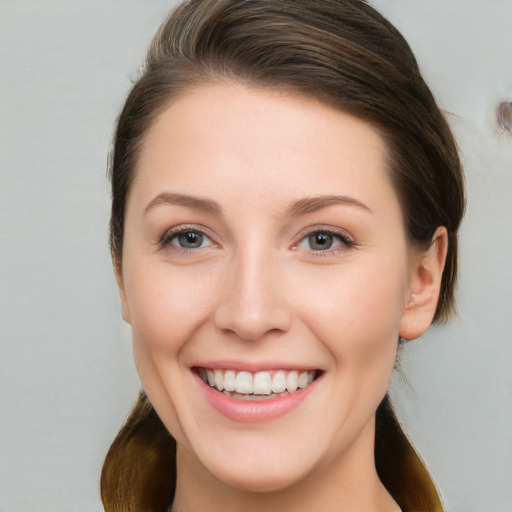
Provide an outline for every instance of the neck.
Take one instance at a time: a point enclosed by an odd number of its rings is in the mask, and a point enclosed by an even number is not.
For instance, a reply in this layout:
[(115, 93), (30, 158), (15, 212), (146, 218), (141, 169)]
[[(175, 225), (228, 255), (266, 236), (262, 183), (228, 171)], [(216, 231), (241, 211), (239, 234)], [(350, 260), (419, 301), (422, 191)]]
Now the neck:
[(374, 447), (375, 422), (373, 418), (356, 441), (337, 459), (321, 464), (299, 481), (281, 489), (270, 492), (255, 492), (230, 486), (213, 476), (190, 451), (178, 445), (177, 458), (177, 466), (178, 474), (175, 497), (172, 512), (191, 512), (199, 510), (206, 512), (222, 510), (226, 512), (255, 512), (263, 510), (280, 510), (280, 512), (309, 512), (313, 510), (323, 511), (350, 512), (357, 510), (364, 510), (368, 512), (399, 512), (399, 508), (380, 481), (375, 468)]

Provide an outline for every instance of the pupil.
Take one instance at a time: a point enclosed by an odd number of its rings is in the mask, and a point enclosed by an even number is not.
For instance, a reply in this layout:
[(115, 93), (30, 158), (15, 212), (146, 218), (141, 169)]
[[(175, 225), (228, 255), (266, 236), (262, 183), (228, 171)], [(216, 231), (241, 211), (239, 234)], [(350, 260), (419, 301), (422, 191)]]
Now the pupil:
[(325, 233), (317, 233), (310, 236), (310, 245), (313, 250), (323, 250), (328, 249), (332, 246), (333, 240), (333, 236)]
[(197, 248), (201, 246), (203, 240), (203, 236), (201, 234), (193, 232), (187, 232), (179, 235), (178, 239), (181, 247), (188, 248)]

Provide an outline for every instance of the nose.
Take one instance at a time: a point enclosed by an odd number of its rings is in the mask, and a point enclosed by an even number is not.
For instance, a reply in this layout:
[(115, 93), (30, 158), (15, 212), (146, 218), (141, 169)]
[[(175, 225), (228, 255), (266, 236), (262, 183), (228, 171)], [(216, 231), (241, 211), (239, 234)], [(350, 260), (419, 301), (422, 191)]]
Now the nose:
[(226, 271), (226, 276), (220, 292), (220, 299), (214, 315), (214, 320), (216, 327), (223, 331), (236, 334), (240, 339), (256, 341), (271, 333), (284, 333), (290, 328), (292, 316), (288, 305), (286, 289), (277, 260), (262, 252), (248, 250), (245, 254), (236, 255), (236, 261), (232, 261)]

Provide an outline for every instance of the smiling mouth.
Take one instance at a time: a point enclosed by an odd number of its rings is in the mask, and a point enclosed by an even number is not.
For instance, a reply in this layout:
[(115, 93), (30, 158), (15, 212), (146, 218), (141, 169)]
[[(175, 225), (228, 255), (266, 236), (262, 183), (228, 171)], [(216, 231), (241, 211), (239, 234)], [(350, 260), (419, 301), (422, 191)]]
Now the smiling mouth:
[(275, 398), (295, 393), (309, 386), (318, 376), (320, 372), (316, 370), (283, 370), (261, 371), (253, 373), (245, 371), (241, 371), (217, 369), (197, 368), (197, 374), (210, 387), (230, 397), (247, 400), (262, 400)]

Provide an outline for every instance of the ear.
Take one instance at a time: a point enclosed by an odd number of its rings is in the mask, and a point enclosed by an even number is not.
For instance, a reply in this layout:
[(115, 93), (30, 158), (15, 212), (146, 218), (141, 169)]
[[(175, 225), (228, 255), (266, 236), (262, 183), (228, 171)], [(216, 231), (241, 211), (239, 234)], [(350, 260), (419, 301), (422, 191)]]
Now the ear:
[(409, 273), (409, 287), (408, 300), (405, 306), (400, 326), (399, 335), (406, 340), (416, 339), (428, 329), (432, 322), (437, 307), (441, 285), (441, 280), (444, 268), (448, 246), (448, 234), (445, 227), (438, 227), (433, 236), (431, 245), (426, 250), (413, 248), (411, 258)]
[(128, 324), (131, 324), (131, 317), (126, 294), (123, 276), (121, 262), (115, 265), (115, 272), (116, 280), (121, 301), (122, 317)]

